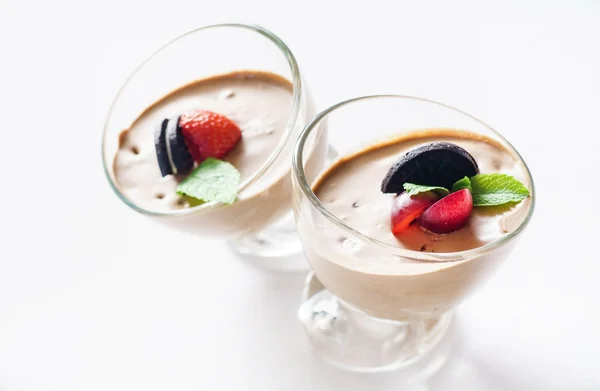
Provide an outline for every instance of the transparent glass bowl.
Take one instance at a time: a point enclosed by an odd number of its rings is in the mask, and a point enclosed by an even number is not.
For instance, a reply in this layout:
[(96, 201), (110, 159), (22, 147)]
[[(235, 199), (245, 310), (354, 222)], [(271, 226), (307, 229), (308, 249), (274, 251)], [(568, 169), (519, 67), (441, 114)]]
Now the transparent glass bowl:
[[(286, 255), (299, 252), (300, 248), (291, 219), (288, 225), (277, 223), (290, 212), (290, 195), (291, 191), (290, 164), (293, 145), (300, 131), (315, 114), (314, 103), (292, 53), (283, 41), (271, 32), (260, 26), (240, 24), (221, 24), (203, 27), (189, 32), (173, 40), (161, 48), (140, 65), (122, 86), (113, 102), (105, 122), (102, 149), (103, 160), (106, 176), (113, 190), (124, 203), (134, 210), (161, 223), (199, 235), (228, 239), (234, 250), (240, 253), (266, 257)], [(273, 73), (289, 80), (293, 88), (291, 114), (279, 143), (257, 171), (240, 185), (238, 199), (232, 206), (212, 202), (193, 207), (169, 211), (152, 210), (142, 206), (126, 196), (115, 179), (113, 161), (119, 146), (119, 134), (130, 126), (145, 109), (169, 93), (191, 82), (236, 71), (257, 71)], [(325, 156), (317, 156), (311, 153), (312, 160), (323, 160)]]
[[(447, 105), (424, 99), (405, 96), (384, 95), (360, 97), (336, 104), (316, 116), (300, 135), (293, 158), (293, 206), (299, 235), (312, 272), (308, 279), (302, 305), (299, 314), (316, 351), (326, 360), (344, 368), (359, 371), (382, 371), (406, 366), (421, 357), (441, 339), (450, 322), (452, 310), (492, 276), (514, 247), (520, 234), (527, 225), (534, 210), (535, 194), (530, 172), (522, 158), (505, 138), (477, 118)], [(447, 253), (435, 253), (414, 251), (382, 242), (359, 232), (331, 213), (313, 192), (312, 187), (325, 170), (311, 166), (306, 154), (312, 133), (326, 128), (330, 146), (344, 157), (405, 134), (428, 129), (458, 129), (484, 136), (502, 145), (522, 165), (531, 193), (527, 212), (515, 229), (498, 240), (471, 250)], [(409, 273), (403, 272), (402, 263), (417, 265)], [(387, 266), (365, 269), (355, 266), (366, 264)], [(389, 265), (399, 265), (390, 270)]]

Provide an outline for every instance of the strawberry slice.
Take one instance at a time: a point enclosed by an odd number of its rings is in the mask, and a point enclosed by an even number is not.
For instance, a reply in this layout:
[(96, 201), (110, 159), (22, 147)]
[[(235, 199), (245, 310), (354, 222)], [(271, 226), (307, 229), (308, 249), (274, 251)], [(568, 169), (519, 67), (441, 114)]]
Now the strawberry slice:
[(181, 115), (179, 123), (191, 154), (195, 162), (200, 163), (209, 157), (219, 159), (223, 158), (226, 154), (234, 148), (241, 138), (241, 130), (232, 120), (220, 114), (205, 110), (198, 110)]

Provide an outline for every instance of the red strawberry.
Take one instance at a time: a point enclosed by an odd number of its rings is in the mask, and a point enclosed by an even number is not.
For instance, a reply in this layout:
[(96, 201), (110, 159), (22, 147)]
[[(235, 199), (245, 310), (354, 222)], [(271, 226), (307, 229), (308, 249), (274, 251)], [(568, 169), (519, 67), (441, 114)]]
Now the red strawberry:
[(225, 116), (210, 111), (202, 110), (198, 110), (184, 114), (180, 117), (179, 124), (182, 130), (185, 140), (194, 159), (198, 163), (200, 163), (209, 157), (219, 159), (223, 158), (226, 154), (234, 148), (241, 138), (241, 130), (235, 123)]

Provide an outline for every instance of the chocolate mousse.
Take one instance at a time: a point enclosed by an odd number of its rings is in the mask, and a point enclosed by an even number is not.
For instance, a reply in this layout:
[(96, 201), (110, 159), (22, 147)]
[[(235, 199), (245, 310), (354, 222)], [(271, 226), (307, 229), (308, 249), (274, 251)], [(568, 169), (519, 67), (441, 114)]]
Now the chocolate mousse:
[[(530, 213), (532, 183), (528, 170), (518, 154), (502, 143), (482, 135), (456, 129), (430, 129), (411, 132), (389, 141), (371, 146), (340, 159), (321, 175), (313, 186), (313, 191), (323, 206), (349, 229), (335, 224), (316, 226), (310, 224), (311, 219), (300, 214), (298, 230), (303, 242), (305, 253), (317, 278), (334, 295), (375, 317), (402, 321), (437, 318), (447, 312), (489, 278), (504, 260), (516, 241), (501, 241), (520, 228)], [(421, 153), (438, 149), (442, 143), (442, 155)], [(470, 251), (493, 244), (490, 250)]]
[[(178, 192), (178, 186), (189, 174), (191, 169), (209, 157), (219, 158), (231, 164), (239, 173), (239, 183), (243, 184), (257, 174), (275, 151), (286, 134), (288, 122), (291, 115), (293, 94), (291, 82), (272, 73), (249, 71), (238, 71), (193, 82), (168, 94), (150, 106), (121, 134), (119, 149), (114, 159), (113, 169), (117, 185), (125, 196), (137, 205), (153, 212), (166, 212), (198, 206), (202, 201)], [(290, 167), (277, 169), (275, 175), (263, 177), (237, 194), (237, 199), (246, 199), (269, 189)], [(200, 119), (209, 129), (196, 129)]]
[[(419, 185), (433, 185), (437, 183), (449, 187), (464, 176), (472, 176), (478, 173), (500, 173), (510, 175), (527, 185), (527, 176), (524, 167), (516, 157), (497, 142), (482, 136), (462, 131), (440, 129), (411, 134), (385, 143), (376, 145), (340, 160), (325, 173), (314, 187), (315, 194), (330, 211), (348, 225), (367, 236), (391, 245), (412, 250), (432, 252), (453, 252), (473, 249), (497, 240), (512, 230), (517, 223), (511, 217), (517, 215), (524, 216), (529, 202), (478, 208), (473, 208), (466, 226), (445, 236), (429, 231), (414, 223), (400, 235), (394, 235), (390, 223), (390, 210), (398, 197), (396, 191), (403, 194), (402, 184), (407, 180), (420, 181)], [(443, 174), (450, 175), (450, 180), (438, 179), (438, 173), (416, 173), (411, 169), (412, 178), (405, 173), (398, 185), (393, 186), (390, 182), (392, 175), (402, 177), (396, 168), (408, 157), (414, 157), (416, 151), (425, 147), (430, 151), (432, 143), (438, 146), (440, 142), (450, 143), (452, 149), (459, 147), (472, 157), (449, 161), (445, 161), (446, 151), (441, 161), (433, 162), (432, 166), (445, 168)], [(464, 160), (463, 175), (458, 169)], [(428, 164), (415, 162), (424, 166)], [(439, 155), (431, 158), (438, 159)], [(425, 175), (432, 179), (425, 179)]]

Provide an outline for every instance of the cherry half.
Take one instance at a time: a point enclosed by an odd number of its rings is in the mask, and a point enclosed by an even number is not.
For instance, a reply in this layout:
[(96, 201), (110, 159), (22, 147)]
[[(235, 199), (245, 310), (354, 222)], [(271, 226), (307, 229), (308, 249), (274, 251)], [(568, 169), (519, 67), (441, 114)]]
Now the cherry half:
[(450, 194), (435, 203), (423, 212), (419, 218), (419, 222), (422, 227), (434, 233), (441, 234), (453, 232), (461, 228), (467, 223), (473, 207), (473, 203), (472, 196), (469, 189), (463, 189)]
[(391, 210), (391, 218), (390, 222), (392, 233), (397, 235), (407, 230), (412, 222), (418, 218), (426, 209), (435, 204), (435, 202), (440, 198), (434, 193), (424, 193), (413, 196), (410, 196), (405, 192), (395, 198)]

